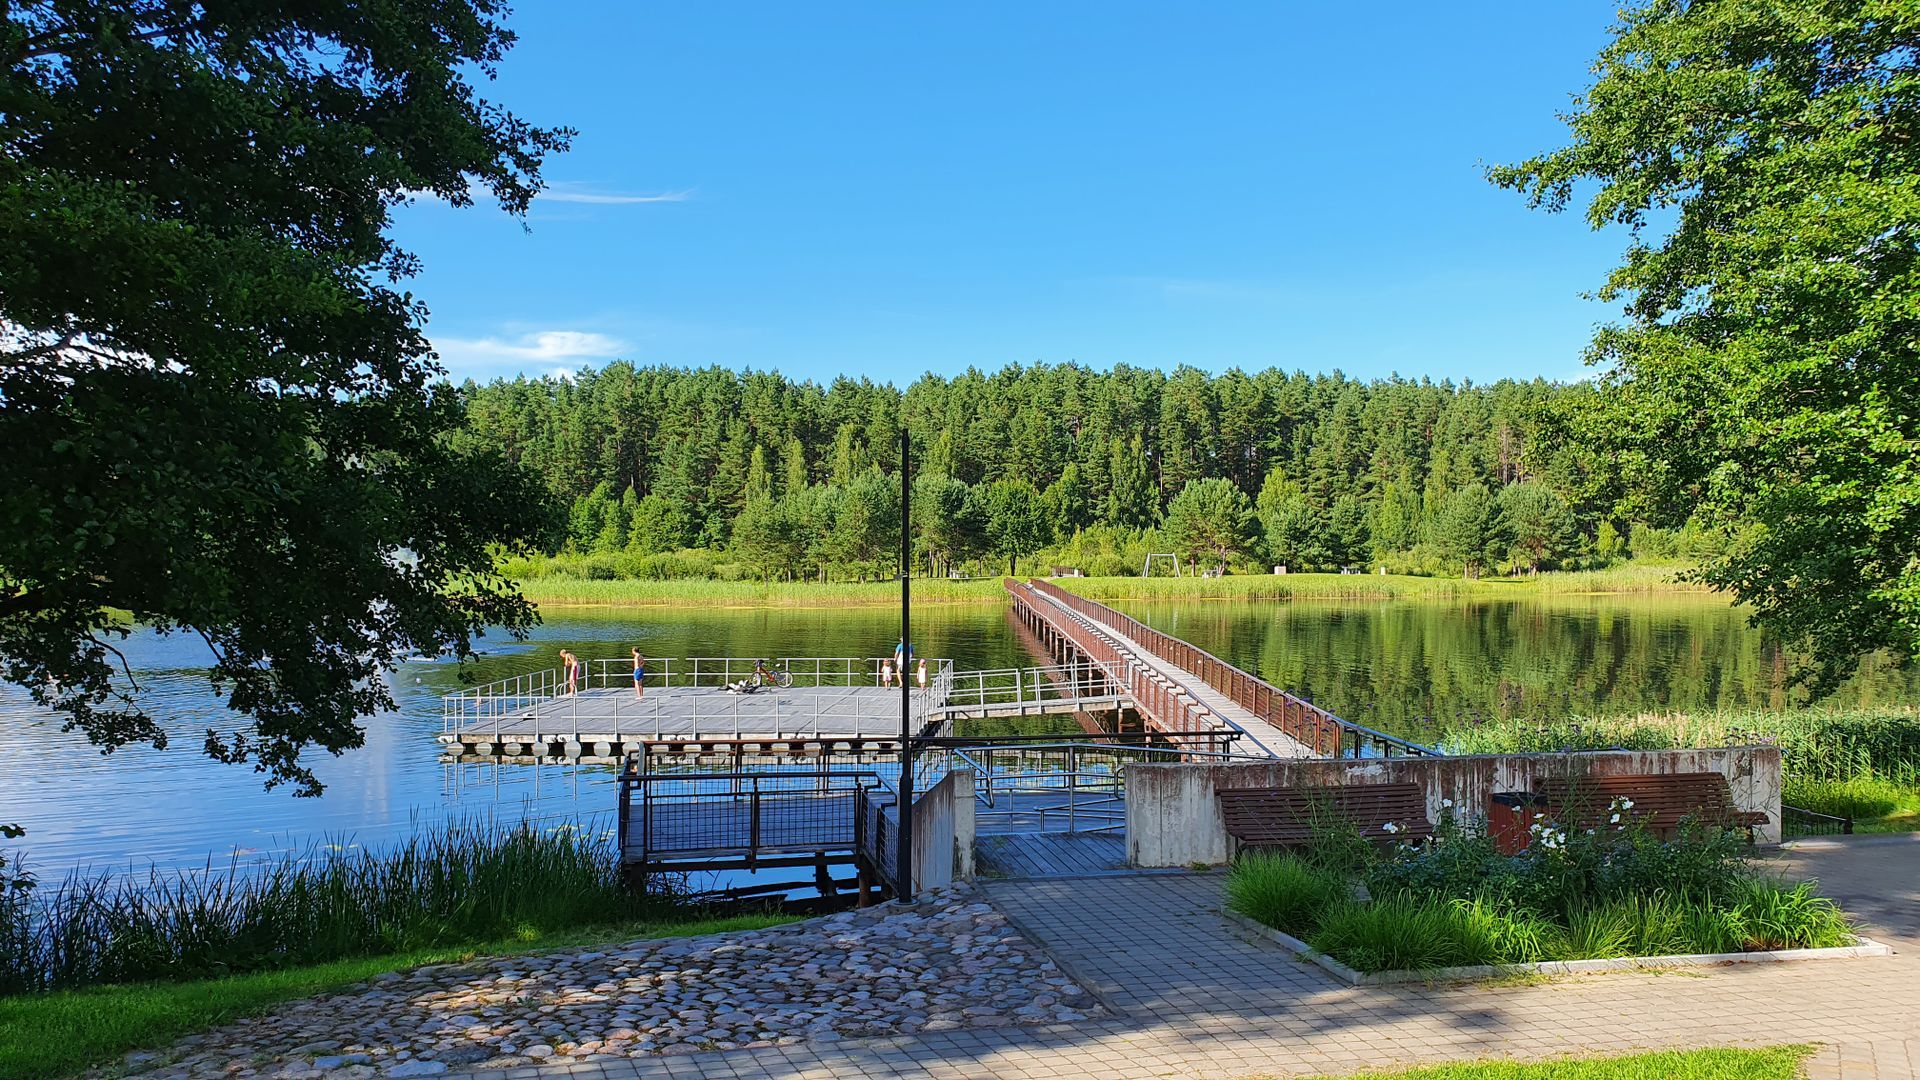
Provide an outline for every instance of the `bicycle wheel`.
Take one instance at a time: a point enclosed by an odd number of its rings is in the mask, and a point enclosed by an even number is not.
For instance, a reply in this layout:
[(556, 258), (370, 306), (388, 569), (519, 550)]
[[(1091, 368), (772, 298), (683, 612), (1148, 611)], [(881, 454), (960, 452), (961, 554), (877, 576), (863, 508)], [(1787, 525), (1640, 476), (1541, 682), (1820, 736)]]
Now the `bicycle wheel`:
[(783, 669), (773, 673), (772, 677), (774, 685), (781, 688), (790, 688), (793, 684), (793, 680), (791, 674), (787, 671)]

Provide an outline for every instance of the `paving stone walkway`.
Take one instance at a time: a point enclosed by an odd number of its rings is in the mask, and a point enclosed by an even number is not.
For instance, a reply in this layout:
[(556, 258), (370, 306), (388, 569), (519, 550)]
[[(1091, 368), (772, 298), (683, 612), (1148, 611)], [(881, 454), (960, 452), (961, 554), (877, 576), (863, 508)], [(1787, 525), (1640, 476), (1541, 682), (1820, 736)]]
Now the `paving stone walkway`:
[[(1907, 1080), (1920, 1055), (1920, 838), (1867, 839), (1789, 854), (1790, 869), (1819, 876), (1872, 922), (1874, 936), (1896, 946), (1896, 957), (1784, 965), (1756, 965), (1680, 973), (1618, 973), (1509, 985), (1346, 987), (1263, 940), (1239, 934), (1218, 916), (1219, 875), (1144, 875), (990, 883), (985, 893), (1116, 1014), (1075, 1024), (959, 1031), (570, 1066), (571, 1077), (824, 1080), (848, 1077), (966, 1078), (1185, 1077), (1224, 1080), (1256, 1076), (1337, 1075), (1358, 1070), (1487, 1057), (1531, 1058), (1719, 1045), (1826, 1044), (1811, 1066), (1816, 1080)], [(551, 1069), (507, 1072), (506, 1080), (553, 1076)]]
[[(1895, 957), (1655, 973), (1619, 973), (1500, 985), (1348, 987), (1266, 941), (1239, 932), (1218, 915), (1221, 875), (1129, 875), (987, 883), (982, 891), (1013, 927), (975, 909), (1004, 955), (1023, 956), (1021, 964), (990, 962), (969, 976), (997, 1015), (970, 1018), (963, 1008), (953, 1025), (925, 1023), (913, 1034), (860, 1038), (866, 1019), (914, 1011), (897, 988), (869, 994), (837, 1024), (766, 1027), (787, 1034), (740, 1049), (631, 1057), (608, 1054), (609, 1031), (594, 1051), (540, 1026), (564, 1019), (565, 1000), (506, 1012), (513, 1054), (493, 1057), (483, 1080), (586, 1080), (901, 1077), (923, 1080), (1173, 1077), (1213, 1080), (1315, 1075), (1485, 1057), (1531, 1058), (1724, 1045), (1824, 1044), (1810, 1064), (1813, 1080), (1903, 1080), (1920, 1075), (1920, 837), (1858, 837), (1787, 852), (1783, 868), (1814, 877), (1868, 921), (1871, 935), (1896, 947)], [(195, 1073), (308, 1075), (314, 1056), (341, 1057), (347, 1040), (367, 1041), (390, 1016), (343, 1011), (338, 997), (298, 1011), (302, 1024), (279, 1035), (343, 1041), (292, 1059), (263, 1060), (243, 1024), (209, 1037)], [(1100, 1001), (1075, 1020), (1017, 1015), (1018, 1001), (1070, 985), (1073, 979)], [(574, 957), (568, 969), (595, 995), (640, 959), (623, 949), (601, 958)], [(377, 1061), (330, 1062), (339, 1077), (432, 1071), (400, 1060), (396, 1051)], [(883, 956), (862, 957), (825, 999), (851, 998), (856, 983), (885, 979)], [(734, 1000), (708, 1001), (701, 992), (703, 1020), (728, 1029), (706, 1045), (722, 1046), (748, 1029), (718, 1020), (720, 1010), (749, 1011)], [(457, 996), (424, 1010), (450, 1024), (464, 1010), (504, 1007)], [(749, 952), (734, 966), (768, 975), (797, 959)], [(448, 1033), (444, 1026), (408, 1050), (419, 1061)], [(636, 990), (629, 1012), (642, 1019), (653, 999)], [(1060, 969), (1048, 970), (1028, 939), (1043, 944)], [(818, 922), (794, 935), (818, 940)]]
[(392, 974), (353, 991), (304, 1000), (187, 1040), (166, 1055), (137, 1055), (125, 1064), (158, 1077), (305, 1080), (430, 1076), (471, 1067), (497, 1079), (501, 1070), (523, 1066), (601, 1063), (697, 1053), (719, 1060), (726, 1049), (837, 1042), (839, 1038), (1082, 1021), (1105, 1010), (971, 889), (942, 890), (911, 911), (890, 905), (762, 931), (636, 942), (608, 948), (563, 950)]

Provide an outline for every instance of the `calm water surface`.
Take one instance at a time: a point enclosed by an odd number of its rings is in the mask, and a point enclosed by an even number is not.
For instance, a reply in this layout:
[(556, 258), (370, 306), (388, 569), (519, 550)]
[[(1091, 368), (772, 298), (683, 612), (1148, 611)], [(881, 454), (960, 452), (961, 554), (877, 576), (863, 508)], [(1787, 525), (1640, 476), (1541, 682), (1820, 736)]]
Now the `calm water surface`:
[[(328, 791), (315, 800), (262, 790), (257, 775), (209, 762), (197, 749), (208, 726), (231, 728), (231, 716), (206, 692), (198, 640), (142, 634), (128, 648), (152, 710), (165, 719), (174, 739), (166, 752), (138, 746), (104, 757), (10, 686), (0, 686), (0, 819), (27, 825), (30, 862), (47, 876), (71, 869), (193, 865), (326, 843), (381, 843), (454, 815), (610, 823), (613, 790), (606, 767), (443, 765), (439, 758), (440, 694), (463, 686), (457, 666), (443, 662), (407, 663), (393, 677), (398, 710), (369, 719), (365, 748), (313, 761)], [(1431, 740), (1445, 727), (1489, 716), (1593, 714), (1720, 707), (1778, 708), (1789, 704), (1784, 659), (1735, 610), (1706, 599), (1576, 598), (1492, 603), (1182, 602), (1125, 605), (1130, 612), (1364, 724)], [(490, 641), (470, 674), (480, 682), (553, 665), (561, 647), (589, 658), (624, 656), (636, 644), (650, 656), (875, 656), (892, 652), (898, 617), (886, 610), (741, 611), (645, 609), (608, 612), (552, 611), (527, 643)], [(961, 668), (1030, 664), (1002, 607), (921, 608), (915, 615), (921, 655), (952, 657)], [(1913, 675), (1876, 666), (1836, 695), (1851, 705), (1915, 699)]]
[[(1805, 701), (1791, 686), (1789, 659), (1770, 638), (1748, 625), (1744, 611), (1705, 597), (1574, 596), (1519, 601), (1281, 602), (1154, 602), (1117, 605), (1157, 629), (1180, 637), (1358, 723), (1408, 737), (1436, 741), (1450, 728), (1491, 718), (1592, 716), (1717, 709), (1780, 710)], [(1920, 673), (1873, 658), (1826, 703), (1853, 706), (1912, 704), (1920, 690)]]

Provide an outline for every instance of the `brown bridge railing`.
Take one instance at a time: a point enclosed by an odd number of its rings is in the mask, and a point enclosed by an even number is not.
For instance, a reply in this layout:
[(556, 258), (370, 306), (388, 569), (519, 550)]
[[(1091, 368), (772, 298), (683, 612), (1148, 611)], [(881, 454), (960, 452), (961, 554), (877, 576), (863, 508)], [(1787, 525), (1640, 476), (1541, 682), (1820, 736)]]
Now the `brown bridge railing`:
[[(1137, 707), (1153, 720), (1162, 733), (1183, 740), (1218, 740), (1229, 728), (1180, 687), (1154, 672), (1134, 663), (1110, 643), (1086, 627), (1060, 620), (1049, 620), (1049, 625), (1076, 649), (1102, 668), (1108, 680), (1120, 684), (1133, 698)], [(1006, 578), (1006, 586), (1017, 600), (1024, 600), (1019, 591), (1029, 586)], [(1039, 609), (1028, 600), (1028, 606), (1038, 613)]]
[(1040, 580), (1021, 583), (1006, 579), (1010, 592), (1026, 587), (1095, 622), (1102, 623), (1135, 642), (1152, 655), (1189, 672), (1275, 728), (1322, 755), (1330, 757), (1437, 756), (1434, 749), (1347, 721), (1183, 640), (1154, 629), (1114, 609)]

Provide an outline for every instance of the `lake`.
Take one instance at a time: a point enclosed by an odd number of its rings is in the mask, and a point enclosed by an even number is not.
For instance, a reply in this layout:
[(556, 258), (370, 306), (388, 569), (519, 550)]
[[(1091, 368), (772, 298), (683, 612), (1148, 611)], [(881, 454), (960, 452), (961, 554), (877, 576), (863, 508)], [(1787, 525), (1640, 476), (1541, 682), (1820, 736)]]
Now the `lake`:
[[(366, 746), (334, 758), (318, 752), (312, 762), (328, 790), (317, 800), (262, 790), (257, 774), (213, 763), (198, 752), (206, 728), (232, 725), (196, 670), (205, 657), (198, 639), (139, 633), (126, 649), (145, 689), (145, 701), (166, 723), (174, 742), (166, 752), (137, 746), (104, 757), (10, 685), (0, 689), (0, 820), (25, 824), (30, 865), (49, 877), (80, 867), (194, 866), (327, 844), (376, 844), (452, 816), (530, 817), (553, 827), (584, 819), (610, 828), (614, 789), (606, 766), (443, 765), (438, 744), (441, 694), (464, 685), (457, 666), (440, 660), (404, 664), (392, 677), (397, 710), (368, 720)], [(1496, 602), (1198, 602), (1122, 604), (1129, 613), (1300, 693), (1354, 722), (1425, 740), (1481, 717), (1590, 715), (1664, 709), (1778, 708), (1790, 705), (1785, 658), (1735, 610), (1707, 598), (1576, 597)], [(621, 610), (552, 610), (526, 643), (488, 639), (469, 673), (480, 682), (553, 665), (562, 647), (588, 658), (623, 657), (635, 645), (651, 656), (879, 656), (892, 652), (898, 616), (888, 609), (760, 610), (637, 608)], [(1034, 663), (1023, 651), (1003, 607), (925, 606), (914, 613), (920, 655), (953, 658), (961, 669)], [(1834, 696), (1844, 704), (1911, 702), (1919, 685), (1911, 672), (1874, 664)]]

